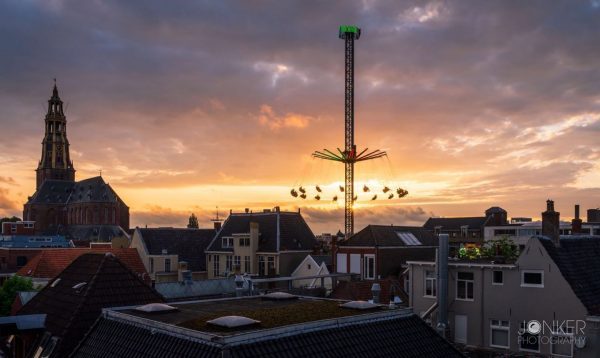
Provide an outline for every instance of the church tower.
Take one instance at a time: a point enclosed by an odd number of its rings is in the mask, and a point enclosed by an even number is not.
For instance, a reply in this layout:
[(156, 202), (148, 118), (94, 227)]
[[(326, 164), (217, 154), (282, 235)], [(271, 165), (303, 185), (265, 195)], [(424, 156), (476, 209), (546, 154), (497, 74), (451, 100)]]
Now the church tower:
[(75, 178), (75, 170), (69, 154), (69, 143), (67, 139), (66, 128), (66, 118), (63, 109), (63, 103), (59, 96), (55, 80), (52, 96), (48, 102), (48, 110), (45, 119), (45, 135), (42, 144), (42, 155), (36, 173), (36, 189), (37, 191), (45, 180), (62, 180), (74, 182)]

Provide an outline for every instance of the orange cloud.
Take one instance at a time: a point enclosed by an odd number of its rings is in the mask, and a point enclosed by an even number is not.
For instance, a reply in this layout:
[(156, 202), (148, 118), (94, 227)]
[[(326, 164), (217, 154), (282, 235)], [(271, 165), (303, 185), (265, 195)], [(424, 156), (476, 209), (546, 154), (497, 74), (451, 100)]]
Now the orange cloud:
[(258, 117), (258, 120), (261, 125), (266, 126), (272, 130), (278, 130), (282, 128), (300, 128), (300, 129), (308, 127), (309, 123), (314, 119), (313, 117), (300, 114), (296, 113), (288, 113), (283, 116), (279, 116), (276, 114), (271, 106), (264, 104), (260, 107), (260, 113)]

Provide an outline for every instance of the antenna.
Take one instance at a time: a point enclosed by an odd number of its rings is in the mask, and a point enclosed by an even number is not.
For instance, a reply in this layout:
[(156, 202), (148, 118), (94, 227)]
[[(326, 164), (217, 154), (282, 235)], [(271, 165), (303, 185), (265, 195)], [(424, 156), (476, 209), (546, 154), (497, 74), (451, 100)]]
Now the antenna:
[(216, 214), (215, 218), (211, 219), (212, 222), (220, 222), (218, 223), (222, 222), (222, 219), (219, 218), (219, 213), (218, 206), (216, 206)]

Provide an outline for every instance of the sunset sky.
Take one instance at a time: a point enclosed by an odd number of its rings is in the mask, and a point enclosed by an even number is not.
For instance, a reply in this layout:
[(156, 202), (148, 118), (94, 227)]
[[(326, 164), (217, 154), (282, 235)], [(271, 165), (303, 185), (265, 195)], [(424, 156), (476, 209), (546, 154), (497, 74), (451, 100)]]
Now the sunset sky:
[[(600, 1), (275, 1), (59, 1), (6, 0), (0, 4), (0, 126), (0, 215), (22, 215), (22, 205), (35, 190), (35, 169), (41, 153), (45, 108), (56, 76), (61, 99), (66, 103), (67, 129), (77, 180), (97, 175), (99, 170), (130, 208), (132, 226), (184, 226), (191, 211), (199, 216), (201, 227), (208, 227), (217, 205), (222, 215), (247, 208), (259, 210), (276, 206), (296, 211), (299, 207), (315, 233), (334, 232), (343, 227), (342, 205), (331, 201), (343, 179), (343, 166), (311, 159), (312, 151), (343, 146), (343, 41), (336, 36), (339, 24), (356, 24), (364, 30), (356, 45), (356, 141), (359, 148), (386, 149), (389, 158), (357, 165), (359, 199), (356, 211), (358, 230), (368, 223), (421, 225), (429, 216), (480, 216), (489, 206), (502, 206), (510, 215), (539, 217), (547, 198), (554, 199), (563, 219), (571, 219), (575, 203), (586, 209), (600, 206)], [(411, 194), (403, 199), (370, 201), (361, 189), (365, 182), (374, 189), (385, 186), (406, 188)], [(288, 195), (291, 188), (302, 184), (313, 192), (317, 183), (324, 188), (323, 200), (300, 201)]]

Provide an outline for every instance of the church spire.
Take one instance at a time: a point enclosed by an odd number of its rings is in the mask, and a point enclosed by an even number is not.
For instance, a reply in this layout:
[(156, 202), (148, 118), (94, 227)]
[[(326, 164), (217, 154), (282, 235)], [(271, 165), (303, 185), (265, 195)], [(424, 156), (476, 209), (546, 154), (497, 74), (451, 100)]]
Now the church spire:
[(63, 110), (63, 102), (60, 98), (56, 82), (54, 78), (54, 85), (52, 95), (48, 101), (48, 110), (45, 119), (45, 135), (42, 144), (42, 153), (40, 162), (36, 171), (37, 177), (37, 189), (41, 186), (44, 181), (49, 179), (74, 181), (74, 175), (75, 171), (69, 153), (69, 143), (67, 139), (66, 128), (66, 117)]

